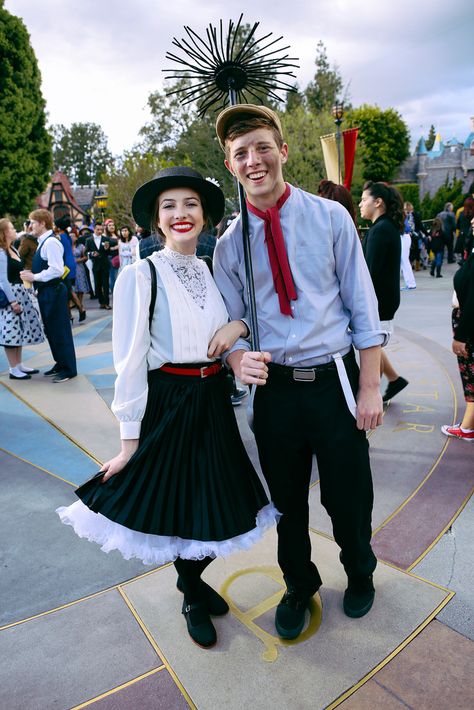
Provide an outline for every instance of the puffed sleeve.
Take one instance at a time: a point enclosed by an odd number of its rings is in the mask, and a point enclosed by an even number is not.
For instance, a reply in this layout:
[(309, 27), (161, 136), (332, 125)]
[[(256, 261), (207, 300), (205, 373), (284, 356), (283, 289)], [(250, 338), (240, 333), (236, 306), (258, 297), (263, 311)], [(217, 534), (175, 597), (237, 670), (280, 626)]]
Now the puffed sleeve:
[(113, 331), (112, 336), (114, 365), (117, 374), (114, 399), (112, 403), (112, 410), (120, 423), (121, 439), (138, 439), (147, 401), (148, 391), (147, 377), (148, 367), (147, 359), (151, 341), (149, 327), (149, 308), (151, 296), (151, 285), (148, 265), (142, 261), (124, 268), (118, 277), (114, 289)]
[(0, 248), (0, 288), (4, 291), (7, 298), (9, 302), (15, 301), (15, 297), (11, 288), (10, 284), (8, 280), (8, 262), (7, 255), (4, 249)]

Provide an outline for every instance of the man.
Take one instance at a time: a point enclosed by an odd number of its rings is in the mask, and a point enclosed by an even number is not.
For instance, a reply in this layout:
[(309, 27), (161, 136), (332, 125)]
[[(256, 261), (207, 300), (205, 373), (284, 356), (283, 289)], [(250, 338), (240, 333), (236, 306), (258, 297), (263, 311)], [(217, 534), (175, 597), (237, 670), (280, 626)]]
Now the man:
[[(378, 303), (378, 310), (382, 328), (389, 333), (393, 333), (393, 318), (400, 304), (400, 282), (401, 236), (404, 226), (404, 215), (400, 193), (394, 188), (382, 182), (367, 182), (364, 186), (359, 207), (362, 218), (372, 221), (372, 226), (365, 235), (363, 243), (363, 251), (373, 283)], [(381, 356), (381, 372), (389, 381), (382, 400), (386, 402), (399, 393), (408, 385), (408, 381), (397, 373), (386, 354), (383, 350)]]
[[(68, 230), (71, 228), (71, 221), (69, 216), (64, 216), (56, 219), (56, 226), (59, 230), (59, 238), (64, 249), (63, 258), (65, 266), (69, 269), (69, 273), (65, 276), (63, 280), (68, 292), (68, 306), (72, 301), (79, 311), (79, 321), (83, 322), (86, 317), (86, 312), (74, 290), (77, 266), (73, 251), (72, 240)], [(72, 323), (72, 316), (70, 310), (70, 317)]]
[(95, 294), (98, 298), (101, 309), (110, 310), (109, 299), (109, 261), (108, 257), (110, 248), (110, 242), (109, 238), (103, 236), (104, 228), (102, 222), (96, 222), (94, 228), (94, 235), (86, 239), (86, 252), (92, 263), (92, 268), (94, 280)]
[[(386, 337), (380, 327), (375, 296), (354, 224), (347, 210), (338, 203), (312, 195), (284, 183), (282, 168), (289, 156), (278, 116), (266, 107), (245, 104), (226, 109), (217, 117), (216, 132), (226, 154), (225, 165), (242, 185), (247, 194), (258, 321), (262, 352), (251, 352), (249, 342), (240, 339), (228, 353), (227, 362), (243, 383), (256, 385), (254, 408), (254, 431), (261, 465), (273, 500), (282, 515), (278, 525), (278, 560), (288, 588), (276, 610), (275, 623), (278, 634), (285, 639), (296, 638), (303, 629), (307, 604), (323, 582), (312, 560), (308, 525), (308, 499), (313, 453), (318, 459), (322, 502), (332, 519), (335, 540), (341, 548), (341, 559), (349, 579), (343, 602), (345, 613), (353, 618), (365, 615), (372, 606), (374, 595), (372, 576), (377, 561), (370, 545), (373, 492), (365, 431), (381, 424), (382, 406), (379, 389), (380, 346)], [(213, 270), (231, 318), (246, 318), (248, 309), (240, 216), (217, 242)], [(352, 345), (360, 350), (361, 368), (360, 379)], [(357, 412), (353, 395), (357, 395)]]
[(454, 237), (456, 229), (456, 222), (453, 203), (447, 202), (444, 206), (444, 210), (438, 213), (437, 217), (442, 220), (443, 230), (445, 236), (448, 254), (448, 263), (455, 263), (453, 248), (454, 246)]
[(53, 233), (53, 222), (51, 213), (44, 209), (37, 209), (28, 216), (31, 221), (31, 232), (38, 240), (38, 248), (33, 258), (32, 269), (22, 271), (20, 275), (23, 280), (34, 284), (37, 291), (38, 301), (45, 331), (55, 363), (44, 375), (53, 377), (53, 383), (62, 383), (77, 376), (76, 359), (69, 315), (67, 289), (62, 281), (62, 277), (64, 272), (63, 247), (61, 243)]

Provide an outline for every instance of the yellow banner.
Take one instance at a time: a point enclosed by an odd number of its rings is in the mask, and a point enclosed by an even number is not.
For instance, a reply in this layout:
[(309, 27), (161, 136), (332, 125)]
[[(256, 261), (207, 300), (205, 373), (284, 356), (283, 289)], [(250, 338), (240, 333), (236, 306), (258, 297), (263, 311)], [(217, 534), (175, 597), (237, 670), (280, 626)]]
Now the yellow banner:
[[(342, 184), (342, 175), (340, 171), (338, 172), (338, 158), (336, 138), (336, 133), (328, 134), (320, 137), (327, 176), (327, 179), (332, 181), (337, 184)], [(342, 165), (340, 165), (341, 170), (342, 172)]]

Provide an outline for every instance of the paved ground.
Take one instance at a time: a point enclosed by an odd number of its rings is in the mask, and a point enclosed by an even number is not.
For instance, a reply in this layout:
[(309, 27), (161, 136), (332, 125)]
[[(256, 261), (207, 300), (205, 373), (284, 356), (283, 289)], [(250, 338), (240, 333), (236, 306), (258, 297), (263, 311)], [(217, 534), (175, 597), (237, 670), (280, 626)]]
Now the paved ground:
[[(310, 523), (314, 557), (323, 573), (323, 588), (315, 598), (306, 630), (297, 642), (280, 642), (271, 622), (283, 584), (275, 558), (275, 533), (271, 531), (250, 551), (214, 563), (206, 573), (208, 581), (219, 587), (230, 603), (231, 615), (215, 621), (220, 641), (207, 653), (193, 645), (185, 632), (172, 567), (150, 568), (135, 560), (124, 561), (118, 553), (103, 554), (96, 545), (76, 537), (70, 528), (59, 524), (54, 508), (74, 501), (74, 487), (97, 470), (97, 463), (115, 453), (119, 429), (109, 409), (114, 378), (110, 348), (111, 317), (90, 302), (87, 321), (74, 327), (80, 377), (58, 386), (40, 375), (25, 383), (0, 375), (0, 567), (0, 707), (4, 710), (94, 707), (101, 710), (162, 708), (168, 710), (196, 707), (200, 710), (249, 707), (267, 710), (275, 705), (296, 710), (339, 707), (353, 709), (397, 708), (464, 709), (473, 706), (474, 614), (473, 513), (474, 445), (446, 439), (440, 432), (441, 424), (457, 421), (464, 406), (455, 359), (450, 352), (450, 307), (453, 266), (447, 266), (444, 279), (431, 279), (427, 272), (419, 273), (417, 291), (403, 292), (395, 335), (389, 348), (390, 357), (411, 385), (385, 408), (384, 426), (369, 434), (375, 487), (374, 546), (380, 561), (376, 573), (377, 595), (373, 610), (362, 620), (348, 620), (340, 610), (345, 581), (328, 518), (319, 501), (318, 473), (315, 465), (310, 500)], [(25, 360), (46, 370), (51, 362), (47, 345), (25, 350)], [(243, 438), (257, 466), (255, 448), (242, 405), (236, 412)], [(6, 360), (0, 353), (0, 373), (6, 371)]]

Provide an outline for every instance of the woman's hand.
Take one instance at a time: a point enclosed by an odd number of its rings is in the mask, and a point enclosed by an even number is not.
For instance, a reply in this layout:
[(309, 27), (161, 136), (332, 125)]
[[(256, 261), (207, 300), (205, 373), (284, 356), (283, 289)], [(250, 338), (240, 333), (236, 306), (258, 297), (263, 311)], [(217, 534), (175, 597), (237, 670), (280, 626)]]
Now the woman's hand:
[(137, 449), (139, 441), (138, 439), (129, 439), (127, 440), (122, 440), (122, 448), (119, 454), (110, 460), (104, 463), (100, 471), (105, 473), (102, 480), (104, 484), (108, 479), (117, 474), (123, 469)]
[(247, 327), (243, 321), (239, 320), (235, 320), (227, 324), (216, 331), (209, 345), (208, 352), (208, 357), (217, 357), (227, 350), (231, 348), (240, 337), (246, 337), (248, 332)]
[(242, 383), (248, 385), (253, 384), (261, 386), (266, 384), (266, 381), (268, 377), (268, 370), (267, 363), (271, 361), (271, 354), (268, 352), (256, 352), (250, 351), (243, 354), (240, 364), (238, 376)]
[(452, 350), (455, 355), (460, 357), (467, 358), (468, 356), (467, 348), (466, 347), (466, 343), (453, 339), (452, 346)]
[(17, 302), (15, 301), (10, 303), (12, 310), (16, 315), (18, 315), (22, 313), (22, 308), (20, 304)]

